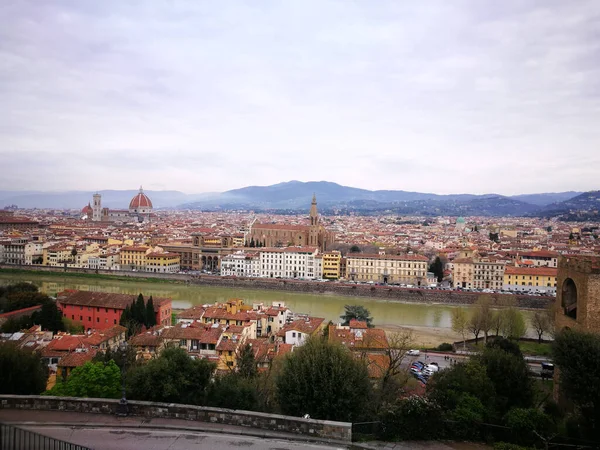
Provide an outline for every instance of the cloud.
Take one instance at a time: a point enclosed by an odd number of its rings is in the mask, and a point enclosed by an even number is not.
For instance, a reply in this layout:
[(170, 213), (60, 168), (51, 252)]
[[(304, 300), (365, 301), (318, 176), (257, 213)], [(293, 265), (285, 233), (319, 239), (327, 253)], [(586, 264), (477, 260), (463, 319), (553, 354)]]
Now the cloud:
[(295, 179), (308, 180), (324, 179), (364, 188), (439, 192), (512, 193), (598, 189), (600, 121), (599, 90), (600, 6), (596, 0), (479, 2), (475, 0), (415, 2), (384, 1), (373, 3), (337, 1), (203, 3), (199, 2), (46, 1), (30, 1), (0, 4), (0, 165), (12, 171), (0, 179), (0, 189), (125, 189), (144, 184), (192, 192), (212, 191)]

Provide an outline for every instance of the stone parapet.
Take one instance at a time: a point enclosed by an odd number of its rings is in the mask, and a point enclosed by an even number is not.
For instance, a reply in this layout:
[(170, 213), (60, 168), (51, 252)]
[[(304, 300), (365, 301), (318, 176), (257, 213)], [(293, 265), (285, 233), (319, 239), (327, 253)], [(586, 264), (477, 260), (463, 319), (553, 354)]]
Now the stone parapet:
[[(265, 430), (290, 433), (328, 440), (337, 441), (352, 442), (352, 423), (308, 419), (249, 411), (235, 410), (189, 405), (160, 403), (139, 401), (129, 401), (129, 414), (135, 416), (153, 418), (181, 419), (193, 421), (233, 425)], [(0, 409), (15, 409), (59, 411), (116, 415), (119, 400), (44, 396), (32, 396), (0, 395)]]

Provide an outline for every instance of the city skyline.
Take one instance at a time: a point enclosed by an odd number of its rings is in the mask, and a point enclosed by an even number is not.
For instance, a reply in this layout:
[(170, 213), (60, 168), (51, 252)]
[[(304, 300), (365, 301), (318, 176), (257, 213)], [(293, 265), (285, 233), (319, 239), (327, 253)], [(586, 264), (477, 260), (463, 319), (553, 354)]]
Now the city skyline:
[(84, 191), (119, 189), (177, 190), (188, 193), (217, 192), (254, 185), (269, 185), (292, 180), (325, 180), (370, 190), (388, 189), (445, 194), (515, 194), (597, 190), (600, 155), (594, 145), (600, 137), (597, 82), (600, 6), (595, 0), (568, 2), (511, 1), (495, 4), (467, 1), (451, 4), (437, 0), (426, 4), (323, 2), (200, 4), (189, 2), (130, 4), (114, 1), (92, 4), (61, 2), (23, 2), (0, 6), (0, 92), (4, 107), (0, 112), (0, 190)]

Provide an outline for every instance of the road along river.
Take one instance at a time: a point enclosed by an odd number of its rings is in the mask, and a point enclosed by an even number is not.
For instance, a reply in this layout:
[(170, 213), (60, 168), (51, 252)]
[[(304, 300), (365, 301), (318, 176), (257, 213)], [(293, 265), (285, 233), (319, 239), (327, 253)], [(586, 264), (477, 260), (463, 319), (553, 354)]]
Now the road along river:
[[(247, 304), (258, 303), (270, 304), (274, 301), (283, 301), (293, 312), (304, 313), (337, 323), (345, 305), (363, 305), (369, 310), (376, 326), (391, 329), (399, 327), (409, 327), (414, 329), (420, 344), (427, 345), (460, 339), (451, 331), (451, 312), (455, 307), (449, 305), (408, 303), (379, 299), (347, 297), (325, 294), (292, 293), (269, 290), (249, 290), (219, 287), (210, 287), (172, 283), (161, 283), (94, 279), (87, 277), (73, 277), (46, 276), (37, 274), (0, 274), (0, 286), (21, 281), (31, 282), (39, 287), (41, 291), (53, 296), (66, 289), (73, 289), (89, 291), (118, 293), (159, 297), (167, 297), (172, 299), (174, 309), (184, 309), (193, 305), (223, 302), (231, 298), (242, 298)], [(532, 312), (523, 311), (527, 319)]]

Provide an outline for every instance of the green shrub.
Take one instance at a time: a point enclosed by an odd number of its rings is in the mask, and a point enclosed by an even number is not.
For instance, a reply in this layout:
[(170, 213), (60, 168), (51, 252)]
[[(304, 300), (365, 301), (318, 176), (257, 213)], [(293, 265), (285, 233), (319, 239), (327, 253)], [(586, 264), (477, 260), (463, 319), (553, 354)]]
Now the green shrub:
[(444, 342), (437, 347), (437, 350), (446, 352), (450, 352), (453, 351), (453, 345), (449, 343), (445, 342)]
[(381, 428), (380, 431), (380, 437), (387, 440), (431, 440), (442, 437), (444, 433), (444, 425), (442, 411), (438, 404), (424, 397), (416, 396), (413, 396), (400, 400), (393, 404), (382, 408), (380, 415)]
[(541, 440), (538, 436), (546, 437), (550, 436), (556, 429), (555, 425), (551, 418), (538, 409), (532, 408), (513, 408), (505, 415), (505, 422), (507, 426), (511, 428), (517, 441), (522, 444), (529, 445), (533, 445)]

